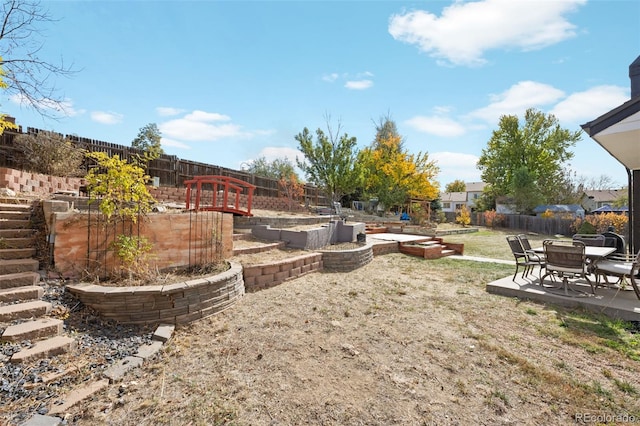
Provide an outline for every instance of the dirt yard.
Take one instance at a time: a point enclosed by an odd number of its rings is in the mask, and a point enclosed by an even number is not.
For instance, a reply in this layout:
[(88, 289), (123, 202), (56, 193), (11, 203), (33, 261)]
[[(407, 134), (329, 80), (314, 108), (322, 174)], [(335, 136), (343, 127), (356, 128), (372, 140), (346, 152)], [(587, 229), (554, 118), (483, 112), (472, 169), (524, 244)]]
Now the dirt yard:
[(103, 393), (74, 407), (67, 423), (82, 425), (212, 425), (223, 424), (246, 425), (541, 425), (572, 424), (578, 419), (610, 419), (614, 416), (640, 416), (640, 340), (614, 322), (552, 307), (491, 295), (483, 290), (486, 283), (514, 272), (512, 266), (447, 259), (425, 261), (397, 253), (376, 257), (371, 264), (350, 273), (313, 273), (264, 291), (246, 295), (240, 302), (223, 313), (178, 329), (159, 360), (152, 361)]

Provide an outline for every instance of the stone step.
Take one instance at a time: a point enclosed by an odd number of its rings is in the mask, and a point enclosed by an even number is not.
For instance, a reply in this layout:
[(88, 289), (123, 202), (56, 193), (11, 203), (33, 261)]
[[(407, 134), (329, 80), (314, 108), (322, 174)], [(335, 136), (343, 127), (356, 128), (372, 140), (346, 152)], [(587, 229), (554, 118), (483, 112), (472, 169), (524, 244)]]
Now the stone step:
[(27, 340), (40, 340), (60, 335), (63, 331), (63, 321), (55, 318), (41, 318), (34, 320), (25, 322), (7, 327), (2, 335), (1, 340), (6, 341), (15, 342)]
[(17, 342), (27, 340), (39, 340), (45, 338), (53, 337), (61, 334), (63, 330), (63, 321), (55, 318), (42, 318), (39, 319), (18, 324), (7, 327), (1, 337), (0, 340), (10, 342)]
[[(71, 407), (108, 387), (109, 383), (109, 379), (101, 379), (101, 380), (90, 382), (69, 392), (64, 398), (63, 404), (59, 405), (52, 405), (48, 413), (50, 416), (64, 414), (68, 412)], [(60, 417), (66, 417), (65, 415)]]
[(7, 219), (0, 218), (0, 229), (23, 229), (30, 228), (31, 224), (30, 220)]
[(35, 232), (32, 228), (20, 228), (16, 229), (0, 229), (0, 241), (4, 239), (19, 238), (31, 238)]
[(37, 284), (40, 280), (40, 275), (36, 272), (30, 271), (22, 272), (0, 275), (0, 289), (5, 289), (24, 286), (32, 286)]
[(43, 296), (44, 292), (43, 287), (37, 286), (22, 286), (20, 287), (16, 287), (4, 289), (0, 289), (0, 303), (7, 303), (12, 302), (34, 300), (39, 299)]
[(9, 259), (27, 259), (32, 257), (36, 255), (36, 248), (0, 248), (0, 259), (8, 260)]
[(0, 306), (0, 322), (8, 322), (16, 319), (20, 319), (44, 316), (50, 312), (52, 307), (51, 303), (45, 302), (40, 300), (34, 301), (26, 302), (3, 306)]
[(24, 220), (28, 221), (30, 219), (31, 215), (30, 211), (7, 211), (0, 209), (0, 220)]
[(40, 359), (65, 353), (72, 349), (76, 343), (74, 339), (66, 336), (57, 336), (36, 342), (30, 349), (23, 349), (18, 352), (13, 354), (9, 361), (12, 363), (22, 363)]
[(35, 244), (33, 238), (25, 237), (11, 237), (5, 238), (0, 235), (0, 249), (8, 249), (29, 248)]
[(32, 207), (28, 204), (24, 204), (8, 203), (0, 201), (0, 211), (9, 211), (30, 212), (31, 208)]
[(27, 272), (31, 271), (34, 272), (38, 271), (39, 267), (39, 262), (34, 259), (0, 259), (0, 275), (9, 274), (13, 274), (23, 272)]

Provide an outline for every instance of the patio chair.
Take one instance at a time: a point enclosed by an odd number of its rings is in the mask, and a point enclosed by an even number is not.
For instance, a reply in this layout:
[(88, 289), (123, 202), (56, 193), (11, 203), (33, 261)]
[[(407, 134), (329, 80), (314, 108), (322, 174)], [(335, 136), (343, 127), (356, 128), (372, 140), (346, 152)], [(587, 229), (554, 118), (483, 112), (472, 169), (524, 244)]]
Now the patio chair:
[(587, 281), (591, 288), (591, 293), (595, 295), (595, 288), (593, 282), (588, 278), (589, 270), (588, 272), (585, 251), (585, 244), (580, 241), (545, 240), (543, 244), (546, 262), (545, 272), (540, 281), (541, 286), (544, 286), (544, 280), (547, 276), (558, 277), (563, 282), (563, 295), (568, 296), (570, 291), (577, 293), (584, 293), (580, 291), (570, 288), (568, 280), (581, 278)]
[(615, 257), (608, 258), (598, 261), (595, 265), (595, 272), (597, 281), (599, 284), (599, 278), (602, 276), (609, 285), (608, 276), (619, 277), (617, 284), (623, 284), (628, 279), (636, 295), (640, 300), (640, 289), (638, 285), (638, 281), (640, 272), (640, 251), (634, 255), (623, 256), (619, 255)]
[(520, 241), (524, 250), (527, 255), (529, 261), (536, 262), (541, 269), (540, 273), (545, 265), (545, 261), (544, 254), (534, 252), (528, 238), (526, 234), (519, 234), (517, 237)]
[(520, 267), (523, 267), (522, 278), (528, 276), (533, 269), (538, 263), (530, 260), (525, 250), (522, 245), (521, 240), (515, 235), (510, 235), (506, 237), (506, 238), (513, 254), (515, 259), (516, 265), (516, 269), (512, 280), (515, 281), (517, 275)]
[(576, 234), (571, 238), (575, 241), (581, 241), (586, 245), (591, 246), (604, 247), (606, 239), (604, 235), (598, 234)]
[(612, 256), (619, 255), (626, 255), (626, 243), (624, 237), (616, 233), (615, 232), (615, 228), (609, 226), (609, 229), (601, 234), (605, 237), (605, 241), (604, 246), (609, 247), (615, 247), (616, 251)]

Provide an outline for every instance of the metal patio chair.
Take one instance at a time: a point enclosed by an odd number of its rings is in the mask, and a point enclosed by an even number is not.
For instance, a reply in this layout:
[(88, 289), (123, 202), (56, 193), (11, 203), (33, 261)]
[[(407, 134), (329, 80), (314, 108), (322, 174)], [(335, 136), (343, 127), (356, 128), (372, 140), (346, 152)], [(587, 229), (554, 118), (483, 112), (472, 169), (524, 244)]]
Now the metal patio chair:
[(615, 284), (623, 285), (628, 279), (638, 299), (640, 299), (640, 289), (638, 284), (640, 271), (640, 250), (637, 254), (633, 255), (611, 257), (598, 261), (595, 265), (595, 272), (597, 281), (599, 284), (599, 278), (602, 276), (609, 285), (607, 277), (612, 276), (616, 277), (620, 280)]
[(548, 276), (557, 277), (561, 280), (562, 284), (563, 295), (570, 296), (570, 292), (579, 293), (583, 292), (570, 287), (569, 279), (576, 279), (581, 278), (587, 281), (591, 288), (591, 293), (595, 295), (595, 288), (593, 283), (588, 277), (589, 272), (585, 254), (585, 244), (579, 241), (545, 240), (543, 244), (546, 262), (545, 272), (540, 281), (541, 286), (544, 286), (544, 279)]
[(512, 280), (515, 281), (517, 275), (520, 267), (523, 267), (522, 274), (522, 278), (528, 276), (533, 269), (538, 263), (530, 260), (527, 253), (522, 245), (521, 241), (517, 235), (510, 235), (506, 237), (508, 243), (510, 247), (516, 263), (516, 269)]
[(516, 236), (520, 241), (529, 261), (537, 264), (540, 268), (540, 274), (539, 279), (542, 275), (542, 271), (545, 266), (545, 258), (543, 253), (535, 253), (526, 234), (520, 234)]
[(575, 241), (580, 241), (589, 246), (604, 247), (606, 239), (604, 235), (598, 234), (576, 234), (571, 238)]

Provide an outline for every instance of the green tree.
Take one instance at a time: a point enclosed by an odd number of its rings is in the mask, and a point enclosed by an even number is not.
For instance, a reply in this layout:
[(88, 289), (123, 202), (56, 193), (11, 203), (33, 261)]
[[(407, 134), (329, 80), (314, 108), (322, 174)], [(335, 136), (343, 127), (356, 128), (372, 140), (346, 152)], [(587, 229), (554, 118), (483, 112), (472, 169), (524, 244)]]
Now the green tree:
[(138, 159), (145, 164), (158, 158), (165, 153), (161, 147), (161, 140), (162, 138), (161, 133), (155, 123), (150, 123), (140, 129), (138, 134), (131, 144), (132, 147), (143, 151), (143, 156)]
[(88, 158), (94, 160), (98, 167), (92, 168), (85, 177), (90, 190), (90, 202), (99, 201), (99, 209), (108, 221), (124, 221), (129, 220), (135, 223), (139, 215), (143, 215), (151, 211), (154, 200), (145, 185), (149, 178), (141, 167), (121, 159), (116, 154), (112, 157), (105, 153), (96, 151), (85, 154)]
[(435, 162), (430, 161), (427, 153), (410, 154), (403, 148), (403, 141), (397, 130), (395, 123), (387, 116), (376, 127), (376, 137), (371, 146), (361, 151), (359, 157), (359, 163), (363, 165), (365, 191), (377, 197), (387, 210), (395, 205), (406, 206), (410, 199), (432, 200), (436, 198), (438, 193), (438, 187), (434, 179), (438, 172)]
[(558, 187), (565, 184), (564, 175), (568, 161), (574, 157), (570, 149), (580, 138), (580, 131), (571, 132), (560, 127), (557, 119), (551, 114), (547, 115), (534, 109), (528, 109), (525, 113), (525, 122), (521, 125), (517, 116), (507, 115), (501, 117), (498, 130), (494, 130), (486, 148), (482, 152), (477, 165), (481, 172), (482, 180), (488, 184), (490, 194), (494, 201), (496, 197), (509, 195), (516, 196), (513, 191), (522, 189), (522, 183), (514, 183), (515, 175), (525, 169), (531, 182), (528, 188), (535, 188), (540, 193), (542, 202), (547, 203), (557, 198), (558, 193), (562, 192)]
[(514, 171), (513, 179), (511, 183), (511, 192), (517, 211), (526, 214), (531, 214), (536, 206), (542, 203), (542, 196), (534, 178), (526, 167), (523, 166)]
[(329, 133), (325, 134), (319, 127), (316, 131), (316, 140), (314, 143), (313, 136), (307, 128), (294, 137), (299, 142), (299, 148), (305, 157), (303, 161), (296, 159), (297, 165), (305, 174), (308, 182), (312, 183), (323, 190), (334, 201), (340, 201), (344, 195), (352, 194), (359, 185), (361, 180), (360, 169), (356, 161), (358, 153), (356, 147), (357, 141), (355, 137), (349, 137), (347, 133), (341, 134), (341, 126), (334, 132), (327, 116), (327, 129)]
[(277, 158), (269, 162), (264, 156), (256, 159), (249, 165), (248, 172), (258, 176), (276, 179), (287, 178), (295, 176), (298, 181), (299, 178), (295, 170), (295, 166), (292, 161), (287, 158)]
[(458, 179), (451, 182), (445, 186), (445, 192), (449, 193), (454, 192), (466, 192), (466, 185), (464, 181)]
[[(6, 129), (17, 129), (17, 125), (14, 123), (7, 120), (7, 114), (0, 114), (0, 135), (2, 135)], [(9, 87), (5, 80), (5, 76), (6, 74), (1, 65), (0, 67), (0, 89), (4, 90)], [(0, 64), (2, 63), (2, 59), (0, 56)]]

